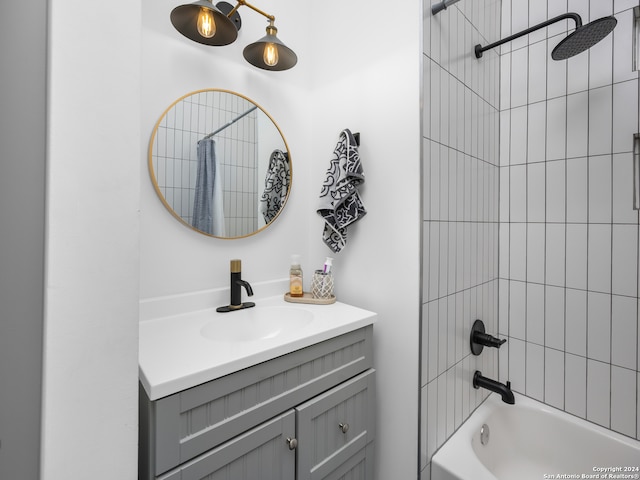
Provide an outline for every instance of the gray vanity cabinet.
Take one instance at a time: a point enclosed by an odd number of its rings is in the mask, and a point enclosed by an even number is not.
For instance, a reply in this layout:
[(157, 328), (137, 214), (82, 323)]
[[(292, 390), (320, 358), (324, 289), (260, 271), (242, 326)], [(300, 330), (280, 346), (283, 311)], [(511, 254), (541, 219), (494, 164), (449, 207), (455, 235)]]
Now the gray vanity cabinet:
[(140, 423), (139, 480), (271, 480), (350, 480), (370, 478), (374, 432), (374, 386), (375, 372), (372, 368), (372, 326), (370, 325), (151, 402), (144, 389), (140, 388)]

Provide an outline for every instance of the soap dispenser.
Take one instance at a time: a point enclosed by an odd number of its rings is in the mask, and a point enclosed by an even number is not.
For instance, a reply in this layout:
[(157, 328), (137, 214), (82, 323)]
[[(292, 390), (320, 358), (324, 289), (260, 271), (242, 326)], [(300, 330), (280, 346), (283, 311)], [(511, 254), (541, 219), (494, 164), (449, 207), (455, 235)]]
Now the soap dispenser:
[(300, 263), (300, 255), (295, 254), (291, 256), (290, 279), (290, 293), (289, 291), (291, 297), (304, 297), (303, 284), (303, 274)]

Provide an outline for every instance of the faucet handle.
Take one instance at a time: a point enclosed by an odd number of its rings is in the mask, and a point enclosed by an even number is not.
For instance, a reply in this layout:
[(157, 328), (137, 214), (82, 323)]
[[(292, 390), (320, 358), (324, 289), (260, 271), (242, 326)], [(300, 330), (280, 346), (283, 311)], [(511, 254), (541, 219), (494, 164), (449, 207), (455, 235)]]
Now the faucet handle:
[(470, 339), (470, 346), (471, 350), (474, 355), (479, 355), (485, 346), (500, 348), (500, 346), (506, 342), (506, 339), (499, 339), (489, 334), (485, 333), (484, 323), (479, 319), (474, 322), (471, 330)]
[(230, 272), (233, 273), (241, 273), (241, 259), (234, 259), (230, 260)]

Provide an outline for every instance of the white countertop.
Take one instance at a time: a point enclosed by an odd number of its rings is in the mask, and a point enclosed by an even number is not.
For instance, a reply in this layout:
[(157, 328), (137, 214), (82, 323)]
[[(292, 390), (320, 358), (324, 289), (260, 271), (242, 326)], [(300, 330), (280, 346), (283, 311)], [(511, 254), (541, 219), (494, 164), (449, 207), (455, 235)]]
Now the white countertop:
[(224, 343), (205, 338), (200, 331), (214, 322), (233, 322), (236, 312), (219, 313), (213, 308), (142, 321), (140, 325), (139, 356), (139, 378), (150, 399), (155, 400), (251, 366), (374, 323), (375, 313), (339, 302), (329, 305), (318, 305), (286, 302), (282, 295), (255, 300), (257, 310), (261, 306), (271, 307), (275, 306), (306, 310), (314, 315), (313, 321), (294, 331), (272, 338), (248, 341)]

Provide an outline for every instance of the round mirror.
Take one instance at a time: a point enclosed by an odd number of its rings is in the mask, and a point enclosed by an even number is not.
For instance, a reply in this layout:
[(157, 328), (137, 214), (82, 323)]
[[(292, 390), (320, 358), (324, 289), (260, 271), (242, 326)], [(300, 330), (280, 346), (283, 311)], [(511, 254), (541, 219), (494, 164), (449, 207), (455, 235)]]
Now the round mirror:
[(155, 189), (163, 203), (172, 214), (184, 224), (203, 234), (220, 238), (239, 238), (254, 234), (266, 227), (280, 214), (287, 200), (291, 186), (292, 168), (288, 146), (279, 128), (266, 111), (245, 96), (227, 90), (207, 89), (190, 93), (180, 98), (168, 107), (155, 125), (149, 147), (149, 170)]

